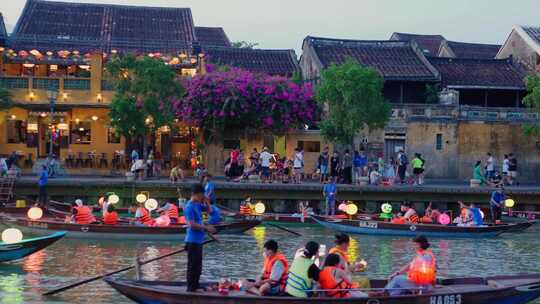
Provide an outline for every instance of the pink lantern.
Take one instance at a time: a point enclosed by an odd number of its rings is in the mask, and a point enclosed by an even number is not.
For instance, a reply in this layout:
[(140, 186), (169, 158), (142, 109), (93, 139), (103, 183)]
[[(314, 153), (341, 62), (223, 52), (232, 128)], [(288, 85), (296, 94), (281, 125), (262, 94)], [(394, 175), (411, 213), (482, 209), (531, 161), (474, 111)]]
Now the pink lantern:
[(341, 212), (346, 212), (347, 210), (347, 205), (346, 203), (342, 203), (338, 206), (338, 210), (343, 211)]
[(155, 224), (153, 224), (157, 227), (168, 227), (170, 224), (170, 220), (169, 216), (166, 215), (162, 215), (155, 219)]
[(23, 58), (24, 58), (28, 57), (29, 53), (26, 51), (22, 50), (18, 52), (18, 55)]
[(450, 224), (451, 219), (450, 218), (448, 214), (444, 213), (438, 216), (438, 222), (442, 225), (446, 225)]

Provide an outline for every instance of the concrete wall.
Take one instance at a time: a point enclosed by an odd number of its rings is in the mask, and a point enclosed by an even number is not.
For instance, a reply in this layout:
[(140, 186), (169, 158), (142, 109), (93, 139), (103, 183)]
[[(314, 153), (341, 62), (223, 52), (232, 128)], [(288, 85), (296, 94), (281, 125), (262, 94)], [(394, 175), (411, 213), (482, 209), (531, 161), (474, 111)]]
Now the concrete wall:
[(504, 59), (512, 56), (515, 61), (518, 62), (524, 66), (530, 71), (540, 72), (540, 56), (523, 38), (516, 30), (513, 30), (509, 36), (505, 44), (501, 48), (496, 58), (500, 59)]

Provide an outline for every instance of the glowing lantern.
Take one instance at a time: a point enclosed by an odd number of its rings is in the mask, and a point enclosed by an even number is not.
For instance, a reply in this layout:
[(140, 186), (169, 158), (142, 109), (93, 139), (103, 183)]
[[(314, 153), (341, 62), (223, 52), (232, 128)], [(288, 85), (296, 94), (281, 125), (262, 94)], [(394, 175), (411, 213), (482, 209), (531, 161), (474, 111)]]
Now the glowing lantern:
[(358, 207), (354, 203), (352, 204), (348, 204), (346, 208), (346, 213), (351, 216), (356, 215), (358, 212)]
[(255, 213), (258, 214), (264, 214), (265, 211), (265, 207), (264, 203), (260, 202), (258, 202), (255, 206)]
[(47, 51), (46, 54), (48, 57), (52, 57), (53, 56), (53, 52), (49, 51)]
[(138, 195), (137, 193), (136, 200), (139, 203), (144, 203), (147, 199), (146, 195), (142, 193), (139, 193)]
[(24, 58), (28, 57), (29, 53), (26, 51), (22, 50), (18, 52), (18, 54), (19, 56)]
[(346, 212), (347, 210), (347, 204), (343, 203), (342, 203), (338, 206), (338, 210), (343, 211), (341, 212)]
[(157, 209), (158, 205), (158, 204), (157, 200), (150, 198), (145, 203), (145, 208), (150, 211)]
[(386, 214), (390, 214), (392, 211), (392, 205), (388, 203), (383, 203), (381, 207), (381, 211)]
[(32, 220), (37, 220), (41, 219), (43, 215), (43, 211), (41, 208), (37, 207), (33, 207), (29, 209), (27, 213), (28, 218), (29, 218)]
[(443, 213), (438, 216), (438, 222), (442, 225), (446, 225), (450, 224), (451, 220), (450, 218), (447, 214)]
[(505, 202), (505, 207), (508, 208), (513, 208), (515, 205), (515, 201), (512, 199), (506, 199)]
[(7, 244), (11, 244), (19, 242), (23, 239), (23, 235), (21, 231), (19, 229), (13, 228), (9, 228), (5, 230), (2, 233), (1, 237), (3, 242)]
[(170, 217), (166, 215), (162, 215), (155, 219), (155, 226), (160, 227), (168, 227), (170, 224)]
[(108, 197), (108, 202), (112, 204), (114, 204), (118, 203), (120, 199), (118, 195), (114, 194), (113, 194)]

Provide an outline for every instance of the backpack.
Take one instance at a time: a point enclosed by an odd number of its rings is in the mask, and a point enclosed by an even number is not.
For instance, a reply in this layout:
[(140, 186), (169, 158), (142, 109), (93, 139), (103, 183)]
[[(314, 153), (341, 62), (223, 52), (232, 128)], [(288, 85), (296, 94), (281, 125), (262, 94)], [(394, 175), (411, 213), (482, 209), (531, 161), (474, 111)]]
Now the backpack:
[(400, 159), (400, 161), (401, 165), (405, 166), (409, 164), (409, 162), (407, 156), (405, 154), (401, 154)]

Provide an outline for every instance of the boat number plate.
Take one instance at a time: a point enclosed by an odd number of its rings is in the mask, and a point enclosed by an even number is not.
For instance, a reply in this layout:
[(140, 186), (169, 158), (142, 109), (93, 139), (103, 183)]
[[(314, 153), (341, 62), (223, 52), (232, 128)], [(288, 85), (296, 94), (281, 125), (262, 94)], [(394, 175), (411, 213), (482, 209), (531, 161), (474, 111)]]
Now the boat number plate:
[(89, 231), (89, 227), (83, 226), (85, 227), (81, 227), (81, 231), (84, 232), (88, 232)]
[(365, 221), (359, 221), (359, 227), (366, 228), (377, 229), (378, 227), (378, 226), (377, 222)]
[(461, 304), (462, 302), (462, 296), (460, 295), (442, 295), (438, 296), (432, 296), (431, 295), (429, 304)]
[(29, 221), (28, 223), (28, 227), (39, 228), (44, 229), (48, 229), (48, 224), (46, 223), (42, 223)]
[(411, 231), (416, 231), (416, 226), (415, 225), (411, 225), (410, 228)]

